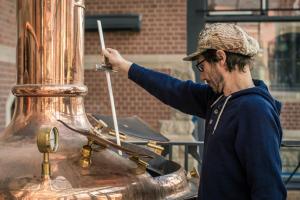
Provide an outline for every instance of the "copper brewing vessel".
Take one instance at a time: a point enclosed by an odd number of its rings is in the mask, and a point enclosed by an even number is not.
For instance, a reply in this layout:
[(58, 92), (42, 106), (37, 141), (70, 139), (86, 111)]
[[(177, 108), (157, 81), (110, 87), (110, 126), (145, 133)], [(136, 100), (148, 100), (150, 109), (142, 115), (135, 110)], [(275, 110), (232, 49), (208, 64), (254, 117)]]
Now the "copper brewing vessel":
[[(183, 169), (176, 163), (168, 161), (146, 149), (127, 143), (123, 143), (123, 148), (132, 154), (137, 152), (137, 157), (141, 155), (149, 155), (143, 162), (157, 163), (153, 165), (163, 173), (154, 175), (147, 170), (137, 171), (139, 164), (131, 160), (126, 152), (122, 156), (118, 155), (113, 147), (104, 136), (90, 132), (94, 129), (88, 120), (84, 107), (83, 98), (87, 91), (87, 87), (83, 84), (84, 70), (83, 62), (84, 52), (84, 12), (85, 8), (83, 0), (17, 0), (18, 37), (17, 56), (17, 84), (13, 87), (12, 92), (16, 96), (15, 109), (12, 121), (0, 136), (0, 200), (5, 199), (124, 199), (134, 200), (147, 199), (183, 199), (193, 195)], [(37, 143), (37, 139), (44, 127), (56, 127), (59, 132), (59, 147), (57, 151), (49, 154), (40, 152)], [(85, 153), (84, 147), (92, 147), (93, 140), (97, 150), (90, 152), (90, 163), (84, 163), (82, 158)]]

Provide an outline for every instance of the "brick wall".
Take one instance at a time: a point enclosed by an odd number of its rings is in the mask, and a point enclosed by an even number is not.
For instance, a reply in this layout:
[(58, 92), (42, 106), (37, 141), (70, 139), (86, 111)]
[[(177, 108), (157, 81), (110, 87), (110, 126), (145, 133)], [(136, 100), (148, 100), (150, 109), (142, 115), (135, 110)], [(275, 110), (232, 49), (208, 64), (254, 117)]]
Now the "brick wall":
[(11, 46), (15, 47), (16, 43), (16, 32), (17, 34), (16, 27), (17, 29), (16, 22), (16, 1), (14, 0), (0, 0), (0, 8), (1, 12), (0, 21), (0, 25), (1, 29), (0, 34), (0, 44), (5, 45)]
[[(141, 29), (139, 32), (123, 31), (105, 32), (104, 35), (106, 46), (117, 49), (123, 54), (132, 55), (143, 55), (147, 54), (156, 55), (166, 54), (170, 55), (175, 54), (185, 54), (186, 50), (186, 0), (135, 0), (86, 0), (86, 15), (111, 14), (126, 14), (133, 13), (142, 15)], [(153, 97), (130, 81), (125, 77), (113, 73), (112, 77), (114, 94), (115, 98), (118, 116), (126, 116), (137, 115), (157, 130), (160, 128), (159, 121), (171, 118), (171, 109), (157, 100)], [(100, 74), (93, 72), (93, 70), (85, 69), (85, 84), (89, 87), (89, 92), (85, 99), (86, 111), (102, 114), (107, 114), (111, 115), (111, 110), (107, 90), (106, 80), (104, 74)], [(99, 46), (99, 36), (97, 32), (85, 32), (85, 55), (92, 55), (98, 54)], [(166, 69), (164, 71), (170, 73), (170, 70)]]
[[(105, 32), (105, 38), (106, 46), (118, 49), (121, 52), (127, 54), (171, 54), (186, 53), (186, 0), (117, 0), (86, 0), (86, 15), (131, 13), (142, 14), (142, 23), (140, 32), (130, 32), (126, 31), (118, 32)], [(87, 32), (85, 36), (85, 54), (96, 54), (99, 47), (99, 37), (97, 32)]]
[[(120, 73), (111, 74), (111, 79), (113, 87), (113, 91), (115, 99), (116, 111), (118, 117), (125, 116), (130, 116), (137, 115), (155, 129), (159, 130), (159, 124), (158, 119), (164, 120), (165, 119), (169, 119), (171, 114), (171, 109), (163, 104), (132, 82), (128, 80), (127, 76), (123, 75), (120, 75)], [(93, 70), (85, 70), (85, 84), (88, 88), (89, 92), (85, 99), (85, 104), (86, 112), (91, 113), (106, 115), (111, 115), (111, 110), (106, 80), (105, 73), (100, 72), (96, 72)], [(168, 73), (170, 72), (167, 70), (159, 70)]]
[[(7, 59), (3, 56), (4, 52), (8, 49), (12, 49), (13, 50), (16, 46), (16, 36), (17, 32), (16, 27), (17, 27), (16, 22), (16, 1), (12, 0), (0, 0), (0, 8), (1, 12), (0, 19), (0, 25), (1, 29), (0, 34), (0, 52), (2, 55), (0, 61), (0, 119), (0, 133), (4, 129), (5, 123), (5, 108), (7, 99), (12, 86), (15, 84), (16, 76), (16, 68), (15, 64), (14, 59), (9, 58)], [(14, 55), (6, 55), (9, 56), (16, 56)], [(13, 60), (11, 62), (7, 60)]]
[(300, 102), (287, 102), (283, 104), (282, 112), (281, 116), (281, 120), (283, 129), (294, 130), (300, 130)]

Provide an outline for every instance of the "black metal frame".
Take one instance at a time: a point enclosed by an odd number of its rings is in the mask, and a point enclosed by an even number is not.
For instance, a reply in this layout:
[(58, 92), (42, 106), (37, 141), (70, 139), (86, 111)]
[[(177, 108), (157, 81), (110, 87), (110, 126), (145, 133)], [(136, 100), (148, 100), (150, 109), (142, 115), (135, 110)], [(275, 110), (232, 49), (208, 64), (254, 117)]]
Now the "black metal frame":
[(258, 15), (240, 16), (229, 15), (225, 16), (206, 16), (205, 18), (205, 22), (213, 23), (214, 22), (299, 22), (300, 20), (300, 16), (274, 16)]
[[(270, 11), (291, 11), (300, 10), (300, 9), (292, 8), (270, 8), (269, 5), (269, 0), (264, 0), (260, 0), (260, 9), (253, 8), (245, 9), (227, 9), (209, 10), (208, 7), (209, 6), (202, 7), (202, 10), (208, 11), (260, 11), (262, 15), (263, 14), (268, 14), (265, 12)], [(207, 0), (199, 0), (201, 1), (205, 1), (205, 4), (208, 5), (208, 4)], [(266, 6), (264, 9), (263, 4), (264, 1), (265, 1), (266, 4), (264, 5)]]
[[(296, 183), (291, 182), (293, 178), (299, 169), (300, 167), (300, 161), (299, 159), (298, 163), (292, 172), (284, 181), (285, 184), (287, 188), (288, 189), (296, 190), (300, 189), (300, 185), (299, 180), (295, 182)], [(284, 140), (281, 145), (282, 148), (300, 148), (300, 141), (292, 140)]]
[[(194, 52), (197, 47), (197, 42), (198, 34), (203, 28), (205, 24), (205, 13), (203, 12), (199, 12), (199, 10), (204, 10), (202, 9), (207, 8), (206, 1), (202, 0), (187, 0), (187, 54)], [(194, 134), (195, 139), (202, 141), (204, 140), (204, 132), (205, 124), (203, 119), (199, 118), (197, 118), (197, 122), (196, 129), (193, 134)], [(195, 77), (197, 82), (200, 82), (199, 76), (200, 74), (198, 70), (194, 68)], [(199, 150), (200, 158), (203, 158), (201, 157), (203, 150), (204, 149), (200, 147)]]
[(102, 23), (102, 27), (104, 31), (140, 31), (141, 27), (141, 22), (142, 16), (139, 14), (105, 14), (101, 15), (91, 15), (85, 16), (85, 30), (88, 31), (98, 31), (97, 22), (100, 19)]

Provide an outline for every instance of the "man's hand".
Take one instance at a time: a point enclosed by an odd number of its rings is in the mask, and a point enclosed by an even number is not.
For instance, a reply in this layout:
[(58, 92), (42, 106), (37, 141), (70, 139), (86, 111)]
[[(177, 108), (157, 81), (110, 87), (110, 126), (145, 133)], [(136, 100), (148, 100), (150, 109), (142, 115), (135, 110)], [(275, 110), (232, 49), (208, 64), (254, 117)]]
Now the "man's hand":
[(103, 50), (104, 57), (105, 56), (109, 61), (109, 62), (112, 66), (113, 70), (122, 71), (126, 73), (128, 73), (129, 69), (132, 64), (132, 62), (128, 61), (122, 57), (118, 51), (114, 49), (108, 48), (107, 48)]

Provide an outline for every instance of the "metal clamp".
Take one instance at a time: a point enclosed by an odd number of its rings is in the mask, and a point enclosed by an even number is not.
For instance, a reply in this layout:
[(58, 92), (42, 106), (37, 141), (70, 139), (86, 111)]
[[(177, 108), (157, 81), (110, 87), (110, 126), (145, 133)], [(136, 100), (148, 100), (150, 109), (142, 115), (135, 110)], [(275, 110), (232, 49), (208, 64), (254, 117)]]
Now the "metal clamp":
[(116, 72), (118, 71), (113, 69), (111, 64), (96, 64), (96, 71), (105, 71), (112, 72)]

